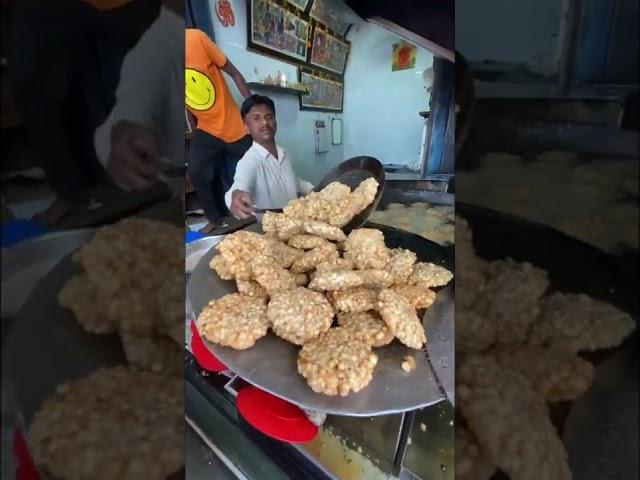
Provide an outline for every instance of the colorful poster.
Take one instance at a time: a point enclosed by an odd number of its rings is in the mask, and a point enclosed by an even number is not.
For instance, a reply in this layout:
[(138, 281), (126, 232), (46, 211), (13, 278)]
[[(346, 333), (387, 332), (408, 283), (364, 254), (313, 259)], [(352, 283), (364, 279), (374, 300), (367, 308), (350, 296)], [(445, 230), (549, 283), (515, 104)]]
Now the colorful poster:
[(303, 11), (305, 11), (309, 3), (309, 0), (287, 0), (288, 2), (297, 8)]
[(314, 0), (310, 13), (310, 17), (325, 25), (338, 34), (342, 36), (346, 35), (347, 30), (350, 24), (341, 17), (341, 12), (334, 10), (326, 0)]
[(311, 57), (310, 63), (314, 65), (331, 71), (343, 75), (345, 69), (350, 46), (349, 43), (342, 40), (332, 35), (329, 32), (317, 27), (314, 30), (314, 36), (312, 44)]
[(309, 23), (299, 16), (268, 0), (251, 0), (249, 48), (285, 56), (305, 62), (307, 58), (307, 45), (310, 33)]
[(300, 108), (303, 110), (315, 110), (341, 112), (343, 108), (343, 97), (344, 87), (343, 83), (339, 81), (321, 77), (308, 71), (300, 69), (300, 82), (304, 84), (309, 90), (309, 95), (300, 95)]
[(415, 68), (416, 56), (417, 50), (416, 46), (406, 43), (393, 44), (392, 63), (392, 71), (411, 69)]

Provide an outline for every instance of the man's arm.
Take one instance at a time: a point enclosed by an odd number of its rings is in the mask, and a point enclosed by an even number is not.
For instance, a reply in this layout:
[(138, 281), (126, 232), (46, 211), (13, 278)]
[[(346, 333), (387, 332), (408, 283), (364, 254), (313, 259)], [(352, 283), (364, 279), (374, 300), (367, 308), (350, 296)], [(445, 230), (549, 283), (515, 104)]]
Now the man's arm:
[(154, 56), (147, 57), (146, 61), (141, 59), (138, 51), (134, 48), (125, 59), (121, 72), (121, 79), (116, 94), (116, 102), (108, 117), (101, 126), (96, 129), (94, 136), (94, 142), (97, 155), (102, 164), (105, 168), (112, 156), (113, 141), (117, 139), (116, 133), (124, 129), (112, 131), (113, 127), (122, 122), (126, 122), (148, 128), (154, 127), (159, 101), (168, 92), (162, 91), (163, 80), (157, 74), (166, 74), (163, 68), (158, 68)]
[(235, 66), (228, 60), (222, 68), (222, 70), (230, 76), (233, 80), (238, 89), (245, 99), (251, 96), (251, 92), (243, 76)]
[(135, 190), (144, 190), (163, 178), (161, 156), (158, 145), (156, 134), (153, 130), (141, 125), (122, 120), (113, 125), (111, 136), (111, 148), (106, 169), (116, 184), (126, 191)]
[(98, 158), (115, 182), (125, 190), (143, 190), (158, 181), (162, 166), (162, 161), (156, 134), (157, 120), (160, 116), (162, 101), (171, 92), (171, 87), (164, 79), (171, 73), (172, 61), (180, 61), (164, 54), (159, 54), (156, 46), (161, 39), (152, 36), (157, 34), (155, 29), (149, 29), (143, 36), (138, 44), (128, 53), (123, 62), (119, 83), (116, 93), (116, 102), (107, 119), (94, 133), (94, 144)]
[(204, 49), (214, 64), (220, 68), (232, 78), (238, 89), (244, 98), (250, 97), (251, 93), (244, 78), (237, 68), (233, 64), (220, 49), (204, 32), (200, 32), (200, 38)]

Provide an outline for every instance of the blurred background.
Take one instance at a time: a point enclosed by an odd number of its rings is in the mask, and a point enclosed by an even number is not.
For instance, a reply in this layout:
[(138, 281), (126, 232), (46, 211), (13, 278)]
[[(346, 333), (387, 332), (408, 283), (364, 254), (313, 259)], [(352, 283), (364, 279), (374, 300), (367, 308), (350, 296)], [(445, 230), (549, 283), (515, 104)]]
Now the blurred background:
[(543, 223), (616, 255), (638, 254), (638, 2), (633, 0), (603, 2), (584, 0), (506, 2), (501, 0), (492, 0), (481, 5), (474, 1), (456, 0), (456, 49), (466, 58), (466, 89), (458, 92), (465, 111), (465, 126), (460, 126), (456, 141), (461, 151), (457, 160), (458, 200), (500, 210)]

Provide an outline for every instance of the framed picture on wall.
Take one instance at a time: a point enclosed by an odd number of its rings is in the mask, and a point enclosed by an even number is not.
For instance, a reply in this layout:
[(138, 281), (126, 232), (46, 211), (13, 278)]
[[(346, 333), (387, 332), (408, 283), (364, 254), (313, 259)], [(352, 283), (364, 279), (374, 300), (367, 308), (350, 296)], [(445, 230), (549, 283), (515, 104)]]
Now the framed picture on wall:
[(302, 11), (306, 10), (310, 0), (287, 0), (288, 2), (294, 6)]
[(291, 61), (306, 62), (308, 54), (307, 46), (310, 34), (309, 22), (297, 14), (284, 7), (269, 0), (248, 0), (248, 34), (247, 39), (248, 49), (264, 53)]
[(326, 76), (322, 76), (310, 70), (301, 67), (299, 70), (299, 82), (304, 84), (308, 89), (309, 95), (299, 95), (300, 107), (301, 110), (311, 110), (333, 112), (342, 112), (343, 108), (343, 104), (344, 84), (342, 80), (329, 78)]
[(339, 38), (333, 35), (328, 31), (316, 25), (314, 28), (311, 52), (310, 64), (330, 71), (343, 76), (350, 48), (350, 43)]
[(350, 23), (346, 22), (341, 16), (341, 12), (335, 10), (327, 0), (314, 0), (310, 12), (310, 17), (321, 23), (340, 35), (344, 37), (349, 29)]

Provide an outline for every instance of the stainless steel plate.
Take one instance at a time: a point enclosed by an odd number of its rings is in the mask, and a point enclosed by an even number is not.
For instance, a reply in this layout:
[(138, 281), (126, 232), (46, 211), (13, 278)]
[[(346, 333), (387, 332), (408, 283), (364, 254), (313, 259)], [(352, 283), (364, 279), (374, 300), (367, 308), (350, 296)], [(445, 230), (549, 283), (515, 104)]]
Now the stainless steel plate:
[[(637, 379), (639, 335), (637, 331), (618, 348), (580, 354), (596, 366), (594, 381), (590, 388), (575, 401), (552, 405), (550, 410), (553, 423), (562, 433), (574, 478), (583, 480), (600, 479), (638, 479), (638, 383)], [(481, 258), (491, 261), (510, 257), (520, 261), (526, 261), (546, 271), (550, 282), (549, 291), (580, 292), (609, 303), (628, 313), (638, 322), (637, 271), (632, 268), (634, 258), (618, 259), (596, 248), (568, 236), (549, 227), (510, 215), (462, 203), (456, 201), (456, 213), (466, 220), (472, 228), (475, 250)], [(506, 477), (495, 475), (496, 480)]]
[(225, 236), (208, 236), (194, 241), (186, 245), (185, 252), (185, 271), (188, 276), (193, 270), (202, 256), (213, 247), (219, 243)]
[[(330, 414), (356, 416), (372, 416), (402, 412), (435, 404), (445, 398), (427, 359), (426, 351), (418, 351), (410, 349), (397, 342), (375, 350), (379, 357), (372, 383), (361, 391), (344, 397), (327, 396), (314, 393), (297, 371), (297, 347), (271, 334), (259, 340), (253, 348), (240, 351), (205, 342), (210, 351), (238, 375), (254, 385), (304, 408), (322, 411)], [(209, 301), (237, 291), (234, 282), (221, 280), (207, 265), (216, 252), (213, 248), (200, 259), (187, 284), (187, 295), (196, 316)], [(420, 260), (442, 264), (452, 269), (452, 260), (448, 258), (443, 248), (418, 236), (392, 228), (375, 225), (385, 233), (387, 245), (391, 247), (403, 246), (416, 252)], [(446, 293), (451, 287), (446, 287), (439, 295), (433, 308), (446, 312), (448, 320), (453, 324), (453, 308), (445, 309), (440, 303), (453, 303), (453, 296)], [(402, 371), (401, 364), (405, 355), (415, 357), (417, 369), (409, 373)], [(256, 224), (249, 229), (259, 231)], [(453, 358), (453, 350), (448, 357)]]
[(21, 310), (9, 335), (4, 352), (8, 377), (14, 388), (18, 406), (25, 421), (29, 424), (34, 413), (40, 406), (43, 400), (52, 394), (58, 384), (85, 376), (98, 368), (126, 363), (118, 335), (93, 335), (86, 332), (76, 321), (71, 311), (60, 306), (57, 299), (58, 292), (69, 279), (80, 270), (68, 254), (35, 286)]
[(426, 347), (429, 357), (429, 362), (448, 400), (455, 406), (455, 385), (454, 324), (450, 320), (454, 315), (454, 293), (452, 287), (440, 292), (436, 303), (426, 311), (424, 320), (428, 340)]
[(2, 252), (2, 318), (11, 318), (17, 315), (35, 284), (47, 274), (61, 258), (73, 251), (88, 241), (93, 235), (94, 229), (81, 229), (77, 230), (52, 233), (20, 243)]
[[(56, 386), (61, 383), (80, 378), (101, 367), (127, 364), (118, 335), (93, 335), (85, 332), (75, 320), (72, 312), (60, 306), (57, 297), (61, 288), (74, 274), (78, 273), (80, 267), (72, 261), (70, 254), (89, 241), (96, 229), (84, 229), (59, 232), (17, 245), (3, 254), (2, 289), (3, 298), (10, 293), (8, 283), (23, 280), (25, 272), (36, 270), (38, 274), (29, 276), (29, 283), (24, 286), (28, 294), (15, 319), (13, 326), (3, 347), (3, 389), (8, 388), (12, 391), (23, 427), (30, 425), (33, 416), (44, 400), (55, 392)], [(46, 480), (55, 480), (47, 471), (41, 470), (39, 475)], [(151, 212), (140, 217), (165, 219)], [(169, 478), (174, 479), (184, 477), (184, 471)]]

